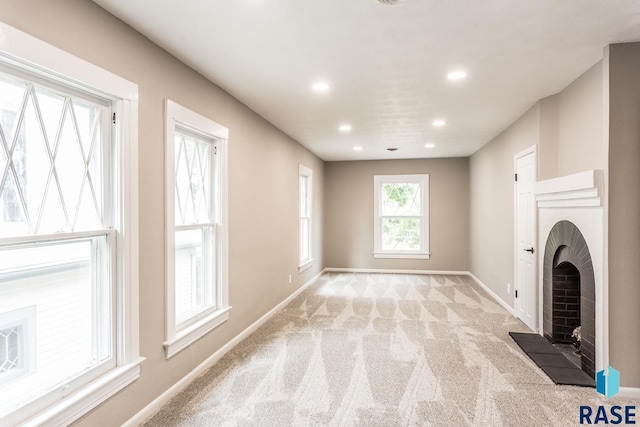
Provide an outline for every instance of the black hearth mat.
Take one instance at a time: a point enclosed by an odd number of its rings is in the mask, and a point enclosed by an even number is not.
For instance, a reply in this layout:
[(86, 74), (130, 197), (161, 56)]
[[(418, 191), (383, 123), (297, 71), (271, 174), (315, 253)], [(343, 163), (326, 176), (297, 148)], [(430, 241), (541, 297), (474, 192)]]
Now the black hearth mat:
[(595, 387), (595, 380), (573, 364), (545, 338), (535, 333), (527, 333), (509, 332), (509, 334), (520, 347), (549, 377), (555, 384), (562, 385), (571, 385), (587, 387)]

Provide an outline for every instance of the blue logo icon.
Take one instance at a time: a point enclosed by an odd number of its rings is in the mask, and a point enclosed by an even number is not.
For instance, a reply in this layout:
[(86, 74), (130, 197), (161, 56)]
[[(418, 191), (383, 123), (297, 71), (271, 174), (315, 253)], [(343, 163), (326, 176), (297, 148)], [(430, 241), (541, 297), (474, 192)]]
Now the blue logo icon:
[(609, 372), (606, 375), (604, 369), (596, 373), (596, 391), (601, 394), (607, 397), (608, 399), (614, 396), (619, 392), (619, 388), (620, 376), (619, 371), (609, 366), (605, 369)]

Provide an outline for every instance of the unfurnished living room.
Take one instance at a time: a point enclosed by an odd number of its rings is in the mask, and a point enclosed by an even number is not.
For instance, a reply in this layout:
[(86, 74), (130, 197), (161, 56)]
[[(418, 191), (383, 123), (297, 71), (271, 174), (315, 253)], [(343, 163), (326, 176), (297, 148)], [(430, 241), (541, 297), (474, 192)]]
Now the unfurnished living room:
[(510, 426), (636, 424), (640, 419), (640, 5), (637, 0), (228, 0), (0, 0), (0, 426)]

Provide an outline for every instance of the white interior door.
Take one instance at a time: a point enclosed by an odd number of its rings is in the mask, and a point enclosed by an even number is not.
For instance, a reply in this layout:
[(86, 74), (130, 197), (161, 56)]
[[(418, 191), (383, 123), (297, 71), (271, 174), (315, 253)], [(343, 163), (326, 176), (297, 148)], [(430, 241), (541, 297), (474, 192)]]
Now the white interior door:
[(537, 315), (537, 307), (536, 270), (537, 248), (535, 244), (536, 238), (536, 208), (535, 195), (533, 191), (537, 176), (537, 166), (536, 155), (535, 151), (516, 158), (516, 252), (515, 305), (517, 316), (532, 330), (537, 331), (538, 322)]

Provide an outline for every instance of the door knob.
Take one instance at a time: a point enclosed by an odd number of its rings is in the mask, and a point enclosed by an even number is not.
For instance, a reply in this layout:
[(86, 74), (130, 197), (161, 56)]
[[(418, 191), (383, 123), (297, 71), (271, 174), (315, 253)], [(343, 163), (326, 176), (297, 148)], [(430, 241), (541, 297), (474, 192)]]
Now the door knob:
[(533, 254), (534, 252), (534, 248), (532, 247), (533, 248), (525, 249), (524, 250)]

